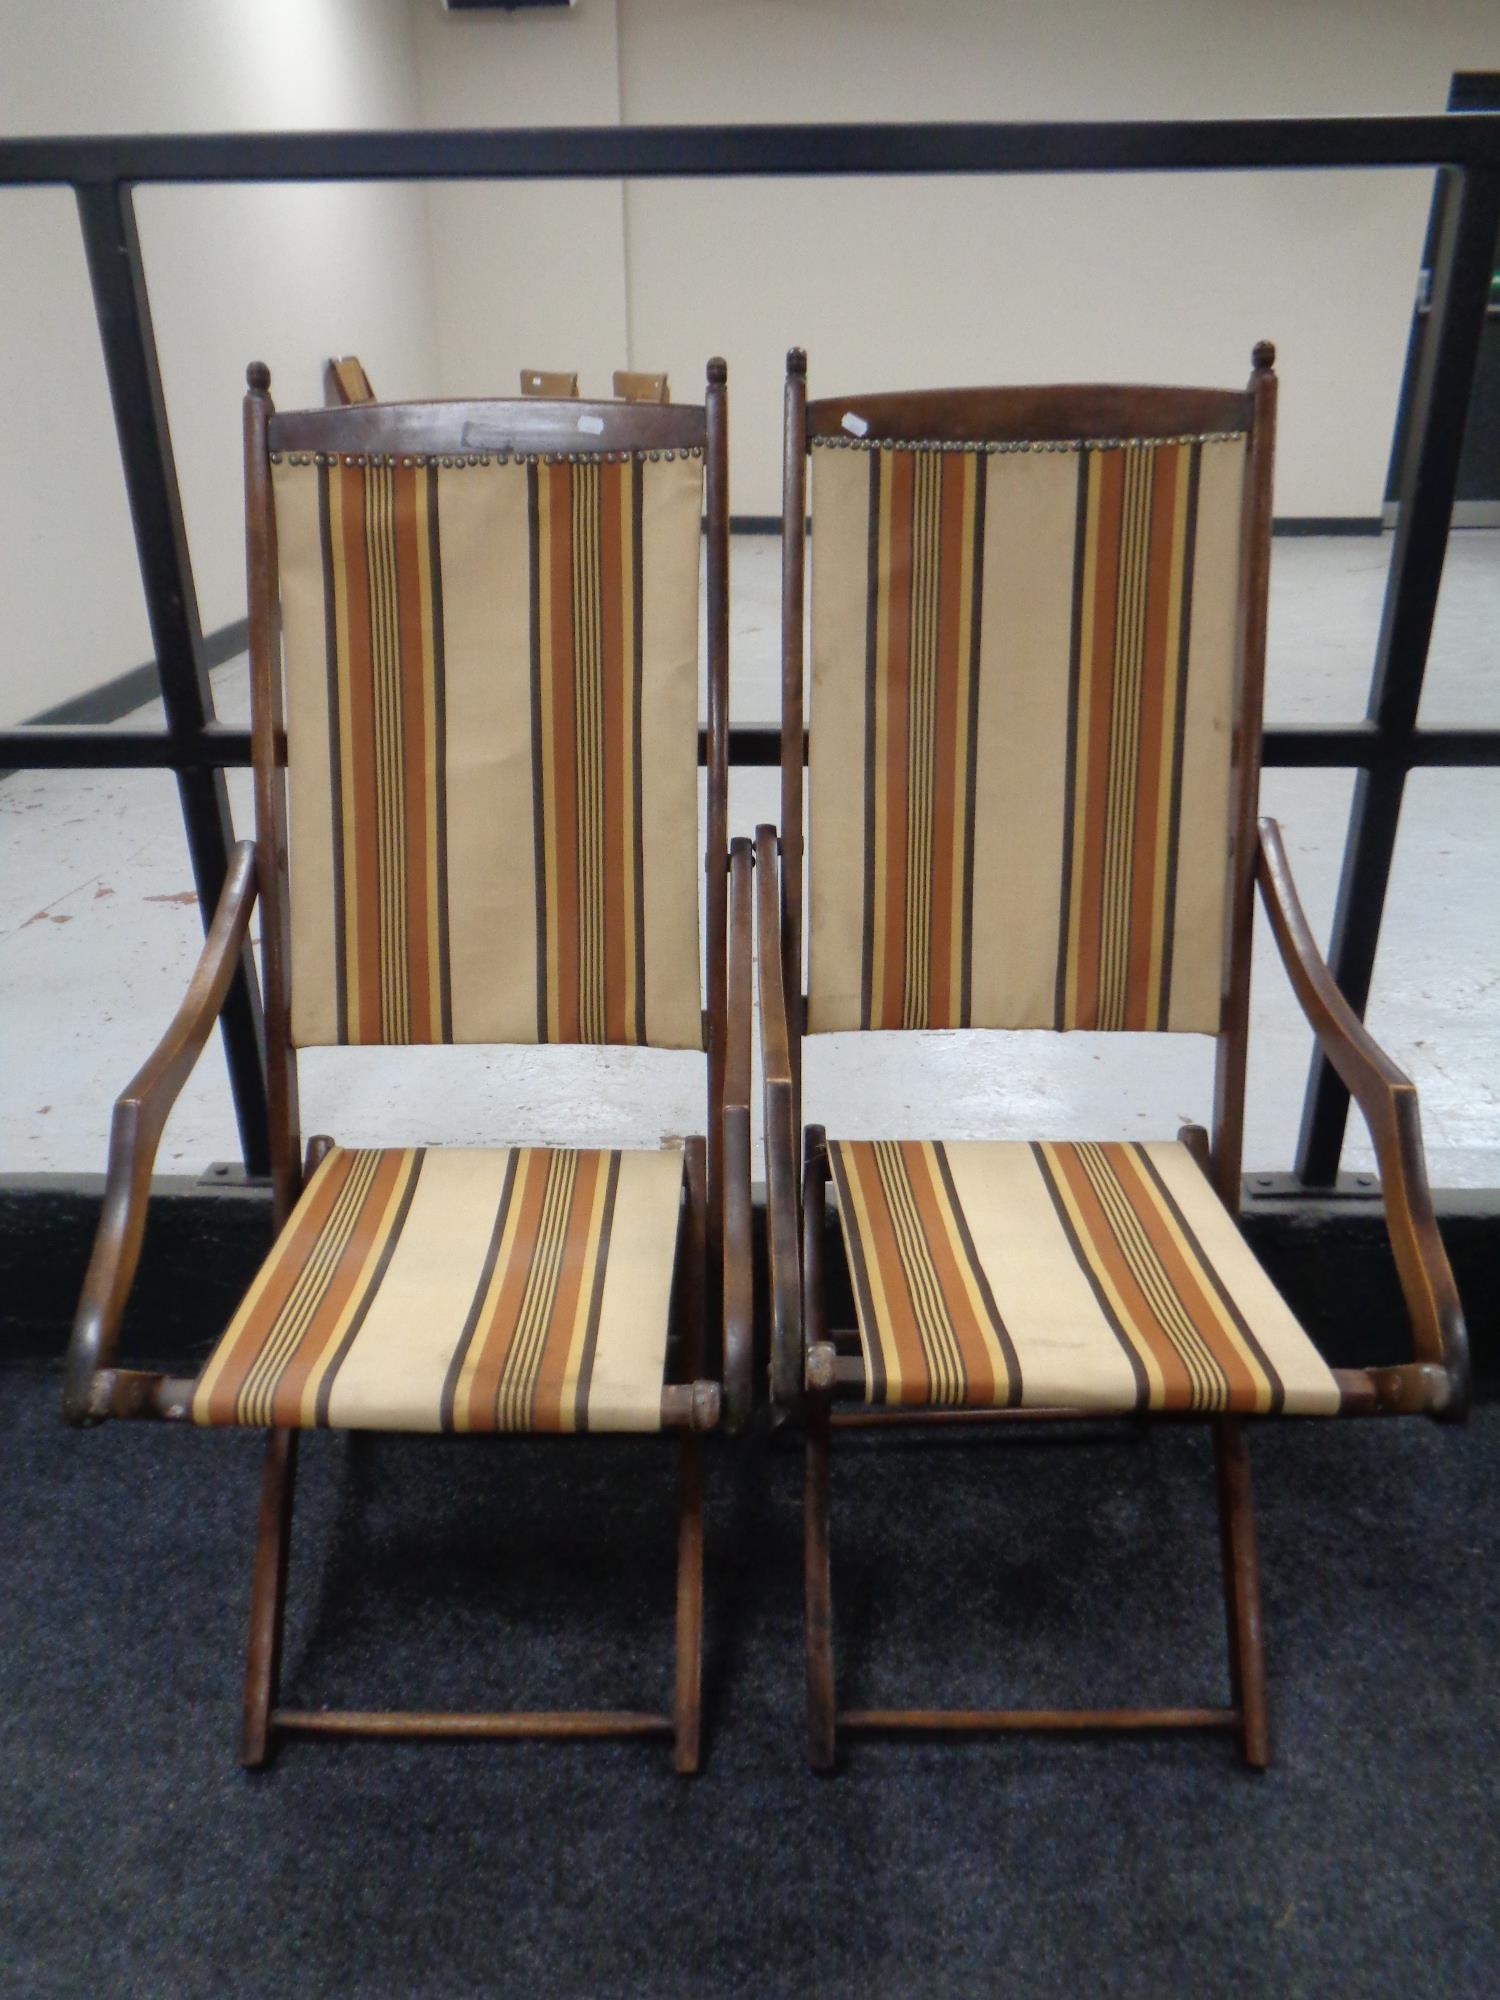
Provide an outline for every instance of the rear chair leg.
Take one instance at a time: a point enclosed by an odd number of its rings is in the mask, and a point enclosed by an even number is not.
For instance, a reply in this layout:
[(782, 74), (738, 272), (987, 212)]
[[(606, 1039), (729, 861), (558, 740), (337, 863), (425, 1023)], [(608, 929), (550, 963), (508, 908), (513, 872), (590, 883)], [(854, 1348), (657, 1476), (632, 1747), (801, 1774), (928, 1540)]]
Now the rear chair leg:
[(831, 1772), (835, 1759), (835, 1691), (832, 1629), (830, 1542), (831, 1483), (829, 1406), (826, 1398), (811, 1399), (807, 1411), (805, 1489), (805, 1610), (809, 1760), (814, 1771)]
[(271, 1716), (278, 1689), (289, 1545), (295, 1481), (297, 1433), (280, 1427), (269, 1431), (260, 1501), (252, 1581), (249, 1640), (244, 1694), (240, 1761), (247, 1768), (259, 1768), (267, 1762), (272, 1740)]
[(700, 1766), (700, 1743), (703, 1611), (703, 1513), (702, 1440), (696, 1433), (687, 1432), (681, 1443), (676, 1626), (676, 1678), (674, 1708), (674, 1769), (681, 1775), (695, 1774)]
[(1247, 1448), (1240, 1422), (1227, 1418), (1214, 1421), (1213, 1432), (1232, 1690), (1239, 1717), (1240, 1748), (1245, 1762), (1255, 1769), (1265, 1769), (1271, 1760), (1257, 1552)]

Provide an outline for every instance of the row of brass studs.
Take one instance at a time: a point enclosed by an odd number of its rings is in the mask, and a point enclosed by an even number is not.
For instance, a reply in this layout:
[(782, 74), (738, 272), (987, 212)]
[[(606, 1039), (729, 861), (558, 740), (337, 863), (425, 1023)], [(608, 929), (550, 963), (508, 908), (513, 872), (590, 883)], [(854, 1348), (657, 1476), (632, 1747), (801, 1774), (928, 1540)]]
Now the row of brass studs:
[(1126, 437), (1067, 440), (961, 441), (906, 439), (858, 438), (850, 436), (815, 436), (808, 442), (815, 448), (997, 454), (1098, 451), (1116, 448), (1219, 443), (1240, 440), (1248, 434), (1241, 430), (1154, 437)]
[(636, 451), (527, 453), (502, 450), (496, 452), (447, 455), (427, 454), (399, 455), (391, 454), (269, 453), (271, 464), (361, 467), (466, 469), (474, 466), (549, 464), (604, 464), (702, 459), (702, 447), (677, 449)]

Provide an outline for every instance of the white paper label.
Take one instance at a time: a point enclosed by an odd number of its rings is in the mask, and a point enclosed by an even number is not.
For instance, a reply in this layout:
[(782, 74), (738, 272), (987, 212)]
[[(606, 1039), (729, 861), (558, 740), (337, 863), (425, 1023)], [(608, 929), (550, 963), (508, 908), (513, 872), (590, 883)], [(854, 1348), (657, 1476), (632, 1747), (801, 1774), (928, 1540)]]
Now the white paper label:
[(579, 417), (577, 421), (577, 427), (580, 432), (592, 434), (601, 434), (604, 429), (604, 420), (596, 416), (585, 414)]
[(841, 419), (841, 427), (847, 432), (858, 437), (863, 437), (867, 435), (869, 428), (868, 421), (852, 412), (846, 412)]

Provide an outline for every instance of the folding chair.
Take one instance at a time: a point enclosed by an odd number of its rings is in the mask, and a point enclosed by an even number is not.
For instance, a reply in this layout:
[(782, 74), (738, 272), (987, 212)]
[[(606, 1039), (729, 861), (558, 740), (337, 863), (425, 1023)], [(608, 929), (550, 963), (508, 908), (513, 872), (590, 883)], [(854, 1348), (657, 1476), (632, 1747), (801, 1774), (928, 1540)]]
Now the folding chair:
[[(725, 367), (711, 361), (703, 407), (527, 402), (376, 404), (277, 415), (264, 365), (251, 366), (244, 408), (256, 841), (239, 845), (192, 985), (166, 1036), (115, 1107), (104, 1213), (72, 1338), (64, 1407), (74, 1424), (133, 1416), (268, 1432), (254, 1569), (241, 1759), (263, 1764), (278, 1732), (496, 1736), (671, 1735), (679, 1771), (698, 1765), (702, 1602), (701, 1433), (749, 1408), (750, 843), (727, 843), (727, 449)], [(440, 1433), (676, 1432), (681, 1439), (675, 1701), (671, 1712), (337, 1712), (280, 1707), (277, 1685), (298, 1432), (321, 1427)], [(633, 1044), (707, 1052), (704, 1134), (647, 1151), (527, 1146), (344, 1148), (319, 1135), (300, 1154), (297, 1055), (306, 1046), (507, 1043)], [(198, 1377), (177, 1380), (116, 1365), (118, 1325), (140, 1250), (153, 1157), (171, 1104), (213, 1028), (260, 897), (275, 1244)], [(708, 800), (706, 847), (698, 827), (698, 577), (707, 488)], [(706, 1348), (705, 1264), (723, 1276), (723, 1371)], [(705, 856), (706, 954), (699, 946), (700, 856)]]
[[(793, 350), (786, 379), (781, 831), (758, 829), (756, 863), (776, 1409), (806, 1426), (806, 1639), (811, 1763), (832, 1766), (838, 1731), (1227, 1727), (1253, 1767), (1270, 1756), (1245, 1419), (1275, 1416), (1464, 1411), (1469, 1397), (1465, 1328), (1430, 1204), (1413, 1086), (1379, 1049), (1335, 988), (1302, 915), (1276, 824), (1257, 818), (1276, 386), (1273, 348), (1262, 344), (1246, 391), (1111, 387), (975, 389), (806, 400), (805, 356)], [(1038, 1417), (1158, 1416), (1202, 1420), (1213, 1429), (1228, 1621), (1231, 1704), (1153, 1709), (841, 1711), (836, 1707), (829, 1546), (831, 1432), (841, 1425)], [(1416, 1359), (1398, 1368), (1329, 1369), (1253, 1257), (1238, 1230), (1253, 899), (1257, 883), (1298, 1001), (1372, 1129)], [(1180, 1031), (1215, 1037), (1213, 1130), (1184, 1126), (1173, 1143), (945, 1143), (940, 1107), (920, 1140), (841, 1139), (801, 1120), (802, 1033), (920, 1028)], [(809, 458), (813, 509), (806, 1000), (802, 999), (804, 522)], [(822, 1258), (830, 1198), (850, 1266), (857, 1327), (830, 1330)]]

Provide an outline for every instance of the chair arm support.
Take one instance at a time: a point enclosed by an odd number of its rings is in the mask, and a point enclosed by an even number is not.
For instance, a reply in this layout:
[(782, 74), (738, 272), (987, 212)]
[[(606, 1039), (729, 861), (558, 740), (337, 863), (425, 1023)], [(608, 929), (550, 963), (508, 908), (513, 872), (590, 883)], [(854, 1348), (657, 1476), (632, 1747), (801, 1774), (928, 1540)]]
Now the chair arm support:
[(799, 1151), (781, 949), (781, 879), (775, 827), (763, 824), (756, 831), (757, 952), (764, 1101), (764, 1128), (767, 1180), (767, 1233), (771, 1302), (771, 1386), (773, 1405), (782, 1415), (798, 1412), (803, 1404), (805, 1377), (804, 1334), (801, 1291)]
[(754, 853), (750, 840), (740, 837), (731, 841), (727, 987), (727, 1035), (724, 1118), (723, 1332), (723, 1385), (726, 1428), (742, 1429), (753, 1412), (754, 1289), (752, 1236), (751, 1141), (753, 894)]
[(243, 841), (234, 847), (221, 896), (185, 996), (164, 1036), (117, 1100), (113, 1112), (103, 1209), (70, 1338), (64, 1390), (64, 1415), (71, 1424), (102, 1420), (108, 1409), (109, 1395), (96, 1396), (96, 1372), (112, 1363), (120, 1322), (140, 1256), (152, 1170), (161, 1135), (172, 1107), (216, 1023), (238, 964), (256, 894), (255, 844)]
[(1470, 1393), (1468, 1342), (1461, 1306), (1433, 1211), (1420, 1126), (1416, 1086), (1383, 1051), (1341, 993), (1316, 944), (1296, 890), (1277, 822), (1261, 819), (1256, 881), (1293, 990), (1321, 1048), (1359, 1107), (1375, 1147), (1388, 1232), (1410, 1321), (1417, 1361), (1439, 1367), (1447, 1381), (1447, 1397), (1439, 1413), (1456, 1417), (1466, 1412)]

